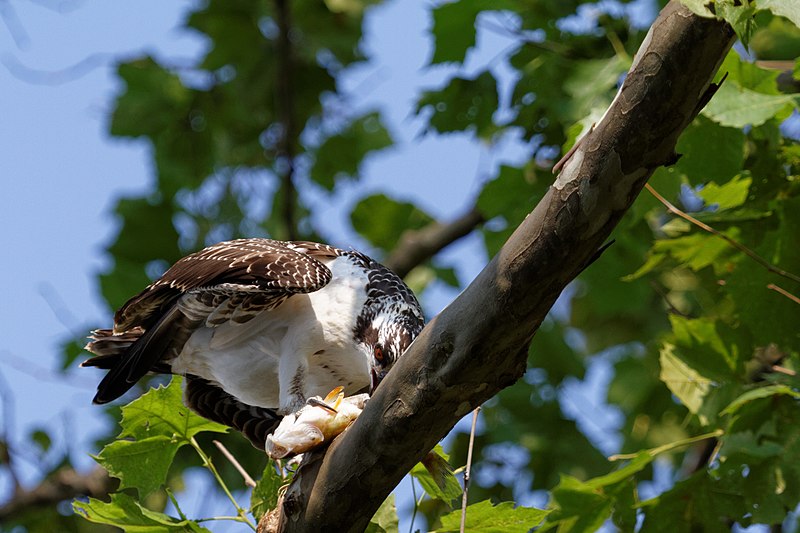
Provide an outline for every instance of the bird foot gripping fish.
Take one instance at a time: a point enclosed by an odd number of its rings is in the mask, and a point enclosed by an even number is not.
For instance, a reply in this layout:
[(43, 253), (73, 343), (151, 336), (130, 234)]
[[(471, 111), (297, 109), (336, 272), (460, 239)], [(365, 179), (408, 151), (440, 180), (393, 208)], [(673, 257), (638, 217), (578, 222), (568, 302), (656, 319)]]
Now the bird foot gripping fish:
[(291, 455), (303, 453), (331, 440), (352, 424), (362, 411), (369, 397), (366, 393), (344, 398), (343, 387), (339, 386), (332, 390), (324, 399), (317, 396), (309, 398), (305, 406), (295, 414), (284, 417), (274, 432), (266, 438), (266, 452), (272, 459), (281, 459)]

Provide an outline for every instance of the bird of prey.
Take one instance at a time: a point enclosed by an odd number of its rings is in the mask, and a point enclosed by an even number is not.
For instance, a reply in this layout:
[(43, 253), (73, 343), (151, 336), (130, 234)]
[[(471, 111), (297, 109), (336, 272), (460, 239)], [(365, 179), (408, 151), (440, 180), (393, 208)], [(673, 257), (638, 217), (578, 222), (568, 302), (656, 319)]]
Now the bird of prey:
[(81, 365), (110, 370), (99, 384), (94, 403), (104, 404), (121, 396), (148, 372), (185, 375), (184, 401), (200, 415), (239, 430), (256, 446), (261, 448), (282, 417), (300, 409), (311, 396), (324, 396), (338, 385), (349, 395), (367, 390), (370, 394), (423, 327), (423, 314), (415, 295), (394, 272), (361, 253), (312, 242), (291, 242), (254, 238), (222, 242), (180, 259), (158, 279), (123, 305), (115, 314), (113, 328), (93, 331), (86, 349), (96, 355)]

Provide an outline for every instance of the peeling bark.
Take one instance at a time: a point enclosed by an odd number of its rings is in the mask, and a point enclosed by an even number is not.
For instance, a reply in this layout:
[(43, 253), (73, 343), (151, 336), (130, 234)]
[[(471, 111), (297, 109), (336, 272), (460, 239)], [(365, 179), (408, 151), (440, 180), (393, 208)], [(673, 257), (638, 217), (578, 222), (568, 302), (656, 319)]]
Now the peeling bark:
[(399, 481), (465, 414), (517, 380), (525, 371), (529, 341), (561, 291), (583, 268), (608, 237), (656, 167), (674, 162), (677, 138), (713, 94), (712, 78), (733, 42), (734, 33), (726, 23), (695, 16), (675, 0), (666, 6), (649, 32), (620, 91), (604, 117), (573, 152), (551, 189), (472, 284), (425, 329), (377, 390), (359, 419), (326, 450), (309, 455), (287, 492), (281, 510), (280, 531), (363, 531), (377, 508)]

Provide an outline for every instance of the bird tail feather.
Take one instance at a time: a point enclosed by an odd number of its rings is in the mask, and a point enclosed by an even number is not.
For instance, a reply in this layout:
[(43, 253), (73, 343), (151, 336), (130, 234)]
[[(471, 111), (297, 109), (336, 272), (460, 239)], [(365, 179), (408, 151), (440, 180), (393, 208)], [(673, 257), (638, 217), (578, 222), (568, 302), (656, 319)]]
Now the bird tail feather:
[(114, 334), (112, 329), (100, 329), (92, 331), (89, 337), (90, 341), (84, 349), (94, 354), (94, 356), (81, 363), (80, 367), (95, 367), (103, 369), (110, 369), (115, 366), (122, 358), (127, 351), (144, 333), (144, 328), (137, 327), (120, 334)]

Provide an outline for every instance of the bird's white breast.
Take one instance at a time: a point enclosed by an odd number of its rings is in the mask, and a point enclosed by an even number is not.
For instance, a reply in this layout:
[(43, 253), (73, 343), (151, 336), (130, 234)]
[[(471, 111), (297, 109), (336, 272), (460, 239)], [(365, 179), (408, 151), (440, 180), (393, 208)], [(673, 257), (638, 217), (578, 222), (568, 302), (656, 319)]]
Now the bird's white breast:
[(356, 320), (366, 300), (367, 274), (345, 255), (323, 261), (332, 270), (332, 280), (317, 292), (293, 295), (275, 309), (263, 312), (244, 324), (228, 322), (215, 327), (202, 327), (193, 333), (177, 358), (172, 361), (172, 372), (198, 376), (217, 384), (240, 400), (250, 405), (272, 408), (282, 405), (279, 391), (278, 370), (280, 358), (297, 358), (308, 365), (302, 386), (305, 397), (316, 395), (324, 396), (338, 385), (344, 386), (346, 395), (353, 394), (370, 385), (368, 355), (356, 345), (353, 334)]

